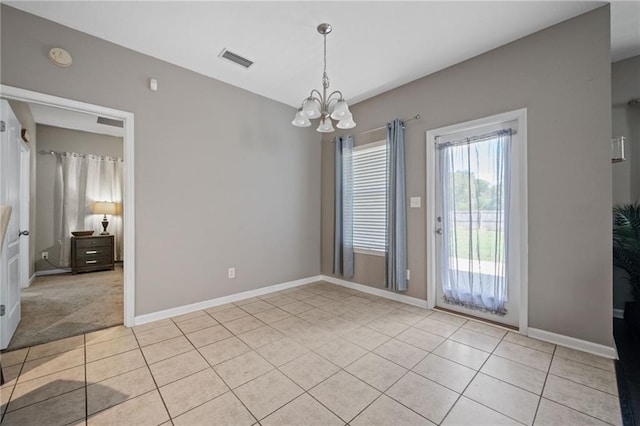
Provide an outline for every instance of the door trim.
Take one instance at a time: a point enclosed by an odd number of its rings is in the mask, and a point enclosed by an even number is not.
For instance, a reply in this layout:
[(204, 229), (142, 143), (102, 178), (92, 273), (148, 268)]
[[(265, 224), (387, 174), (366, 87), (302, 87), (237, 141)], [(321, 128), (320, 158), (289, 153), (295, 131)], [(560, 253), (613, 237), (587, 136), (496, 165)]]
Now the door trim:
[[(31, 147), (21, 139), (20, 163), (20, 186), (21, 184), (20, 192), (21, 196), (20, 201), (20, 230), (26, 230), (33, 232), (30, 226), (30, 210), (31, 158)], [(27, 288), (30, 284), (30, 276), (29, 272), (30, 260), (30, 242), (31, 238), (20, 238), (20, 289)]]
[(436, 157), (434, 148), (437, 137), (443, 134), (466, 131), (490, 125), (517, 120), (518, 124), (518, 141), (520, 145), (520, 155), (517, 161), (521, 173), (519, 187), (514, 189), (519, 192), (521, 199), (519, 209), (516, 213), (520, 219), (520, 278), (519, 333), (528, 335), (528, 221), (527, 168), (527, 109), (523, 108), (487, 117), (430, 130), (426, 132), (426, 207), (427, 279), (427, 303), (429, 308), (434, 308), (436, 304), (436, 285), (437, 281), (436, 254), (436, 240), (432, 234), (436, 226), (436, 180), (435, 171)]
[(134, 114), (129, 112), (46, 94), (15, 87), (0, 84), (0, 94), (2, 98), (24, 102), (33, 103), (75, 111), (96, 114), (104, 117), (123, 121), (124, 167), (124, 178), (125, 182), (123, 218), (124, 226), (124, 293), (123, 297), (124, 307), (124, 326), (129, 327), (134, 326), (135, 310), (135, 188), (135, 177), (134, 168), (135, 164), (134, 153)]

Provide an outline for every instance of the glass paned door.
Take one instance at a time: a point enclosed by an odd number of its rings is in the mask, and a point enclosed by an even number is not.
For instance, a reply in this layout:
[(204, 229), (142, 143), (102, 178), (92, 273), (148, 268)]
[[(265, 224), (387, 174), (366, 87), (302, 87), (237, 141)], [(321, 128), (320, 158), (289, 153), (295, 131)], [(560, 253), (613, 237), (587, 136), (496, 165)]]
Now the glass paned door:
[(513, 150), (515, 123), (503, 123), (497, 126), (489, 126), (468, 132), (447, 135), (439, 137), (435, 146), (437, 170), (436, 227), (437, 267), (437, 306), (511, 325), (517, 325), (518, 319), (517, 288), (517, 281), (510, 278), (511, 228), (515, 219), (512, 214)]

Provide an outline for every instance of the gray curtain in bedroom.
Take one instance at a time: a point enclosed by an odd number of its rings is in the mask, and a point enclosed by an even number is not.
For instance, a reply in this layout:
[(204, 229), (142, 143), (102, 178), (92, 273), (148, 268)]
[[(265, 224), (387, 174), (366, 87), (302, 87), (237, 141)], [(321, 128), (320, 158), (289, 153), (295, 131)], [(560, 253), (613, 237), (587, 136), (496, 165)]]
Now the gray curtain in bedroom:
[(335, 160), (335, 177), (334, 238), (334, 252), (333, 273), (337, 275), (341, 275), (348, 278), (353, 277), (354, 266), (353, 241), (353, 175), (352, 168), (353, 136), (346, 136), (334, 138)]
[(406, 274), (407, 264), (407, 249), (405, 177), (404, 146), (404, 124), (398, 118), (392, 122), (387, 124), (387, 134), (386, 138), (387, 150), (387, 174), (388, 178), (386, 212), (387, 217), (386, 230), (387, 249), (385, 258), (386, 262), (386, 287), (395, 291), (407, 291), (407, 278)]

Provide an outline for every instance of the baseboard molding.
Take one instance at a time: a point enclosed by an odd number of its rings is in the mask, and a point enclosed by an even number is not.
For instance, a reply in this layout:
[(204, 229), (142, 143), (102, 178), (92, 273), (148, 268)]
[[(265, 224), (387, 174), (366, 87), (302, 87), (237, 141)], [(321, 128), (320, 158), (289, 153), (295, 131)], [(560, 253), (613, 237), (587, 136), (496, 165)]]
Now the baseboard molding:
[(539, 329), (529, 327), (527, 336), (551, 343), (559, 345), (611, 359), (618, 359), (617, 351), (615, 346), (611, 347), (571, 337), (554, 333)]
[(327, 282), (360, 291), (393, 300), (422, 308), (427, 308), (427, 301), (413, 297), (365, 285), (356, 283), (338, 278), (324, 275), (321, 279)]
[(30, 287), (30, 286), (33, 282), (36, 277), (36, 273), (34, 272), (27, 281), (25, 284), (24, 282), (22, 286), (21, 284), (21, 289), (25, 289)]
[(71, 272), (71, 268), (63, 268), (59, 269), (54, 269), (48, 270), (36, 271), (35, 274), (37, 276), (42, 276), (60, 274), (66, 273), (70, 273)]
[(613, 309), (613, 318), (622, 319), (624, 318), (624, 310), (622, 309)]
[(141, 315), (134, 318), (134, 324), (139, 325), (155, 321), (189, 313), (221, 305), (238, 301), (271, 293), (295, 287), (320, 281), (324, 278), (320, 275), (310, 277), (292, 281), (277, 284), (257, 289), (234, 294), (191, 304), (169, 309)]

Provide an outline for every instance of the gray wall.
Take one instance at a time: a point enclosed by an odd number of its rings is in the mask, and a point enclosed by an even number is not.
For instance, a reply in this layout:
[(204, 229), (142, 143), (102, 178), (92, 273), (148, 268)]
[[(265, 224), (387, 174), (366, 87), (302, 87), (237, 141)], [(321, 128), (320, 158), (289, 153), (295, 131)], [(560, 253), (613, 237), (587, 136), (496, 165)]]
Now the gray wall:
[[(136, 316), (318, 274), (320, 252), (320, 139), (312, 129), (297, 129), (290, 125), (293, 108), (3, 5), (1, 28), (1, 79), (4, 84), (133, 112), (135, 116), (136, 256)], [(52, 46), (62, 46), (73, 55), (74, 63), (70, 68), (59, 68), (48, 62), (47, 53)], [(150, 76), (159, 79), (159, 92), (150, 92), (146, 83)], [(236, 266), (236, 280), (227, 280), (227, 267)]]
[[(625, 136), (625, 153), (626, 161), (613, 164), (613, 205), (640, 201), (640, 105), (634, 106), (628, 106), (628, 100), (640, 98), (640, 55), (612, 64), (612, 137)], [(624, 302), (632, 299), (624, 273), (616, 268), (614, 272), (614, 309), (624, 309)]]
[(30, 175), (30, 202), (29, 200), (30, 220), (29, 229), (30, 233), (29, 238), (29, 276), (32, 277), (35, 272), (35, 256), (36, 250), (35, 246), (36, 214), (37, 201), (36, 200), (36, 168), (35, 168), (37, 152), (36, 131), (36, 124), (28, 104), (16, 101), (9, 101), (10, 106), (24, 130), (25, 128), (30, 135), (30, 162), (31, 166)]
[[(425, 134), (428, 130), (521, 108), (528, 108), (529, 298), (529, 326), (605, 345), (612, 346), (611, 171), (609, 139), (611, 132), (611, 108), (609, 7), (606, 6), (539, 32), (444, 70), (355, 105), (352, 110), (358, 126), (353, 133), (375, 128), (396, 117), (407, 118), (419, 113), (423, 117), (420, 121), (407, 123), (406, 137), (407, 196), (426, 196), (425, 171)], [(408, 265), (412, 275), (407, 295), (426, 299), (426, 221), (424, 203), (422, 209), (408, 209)], [(322, 271), (329, 274), (332, 269), (333, 201), (333, 152), (329, 138), (324, 138), (322, 155)], [(354, 281), (382, 288), (384, 258), (356, 254)], [(368, 135), (370, 140), (384, 135)]]
[[(56, 156), (41, 154), (37, 156), (36, 163), (37, 176), (36, 181), (36, 195), (37, 203), (35, 237), (36, 271), (41, 271), (55, 269), (60, 253), (60, 244), (54, 237), (54, 220)], [(38, 124), (37, 128), (38, 136), (38, 151), (47, 151), (72, 152), (117, 157), (123, 157), (123, 138)], [(41, 259), (41, 252), (46, 250), (49, 254), (49, 262)]]

